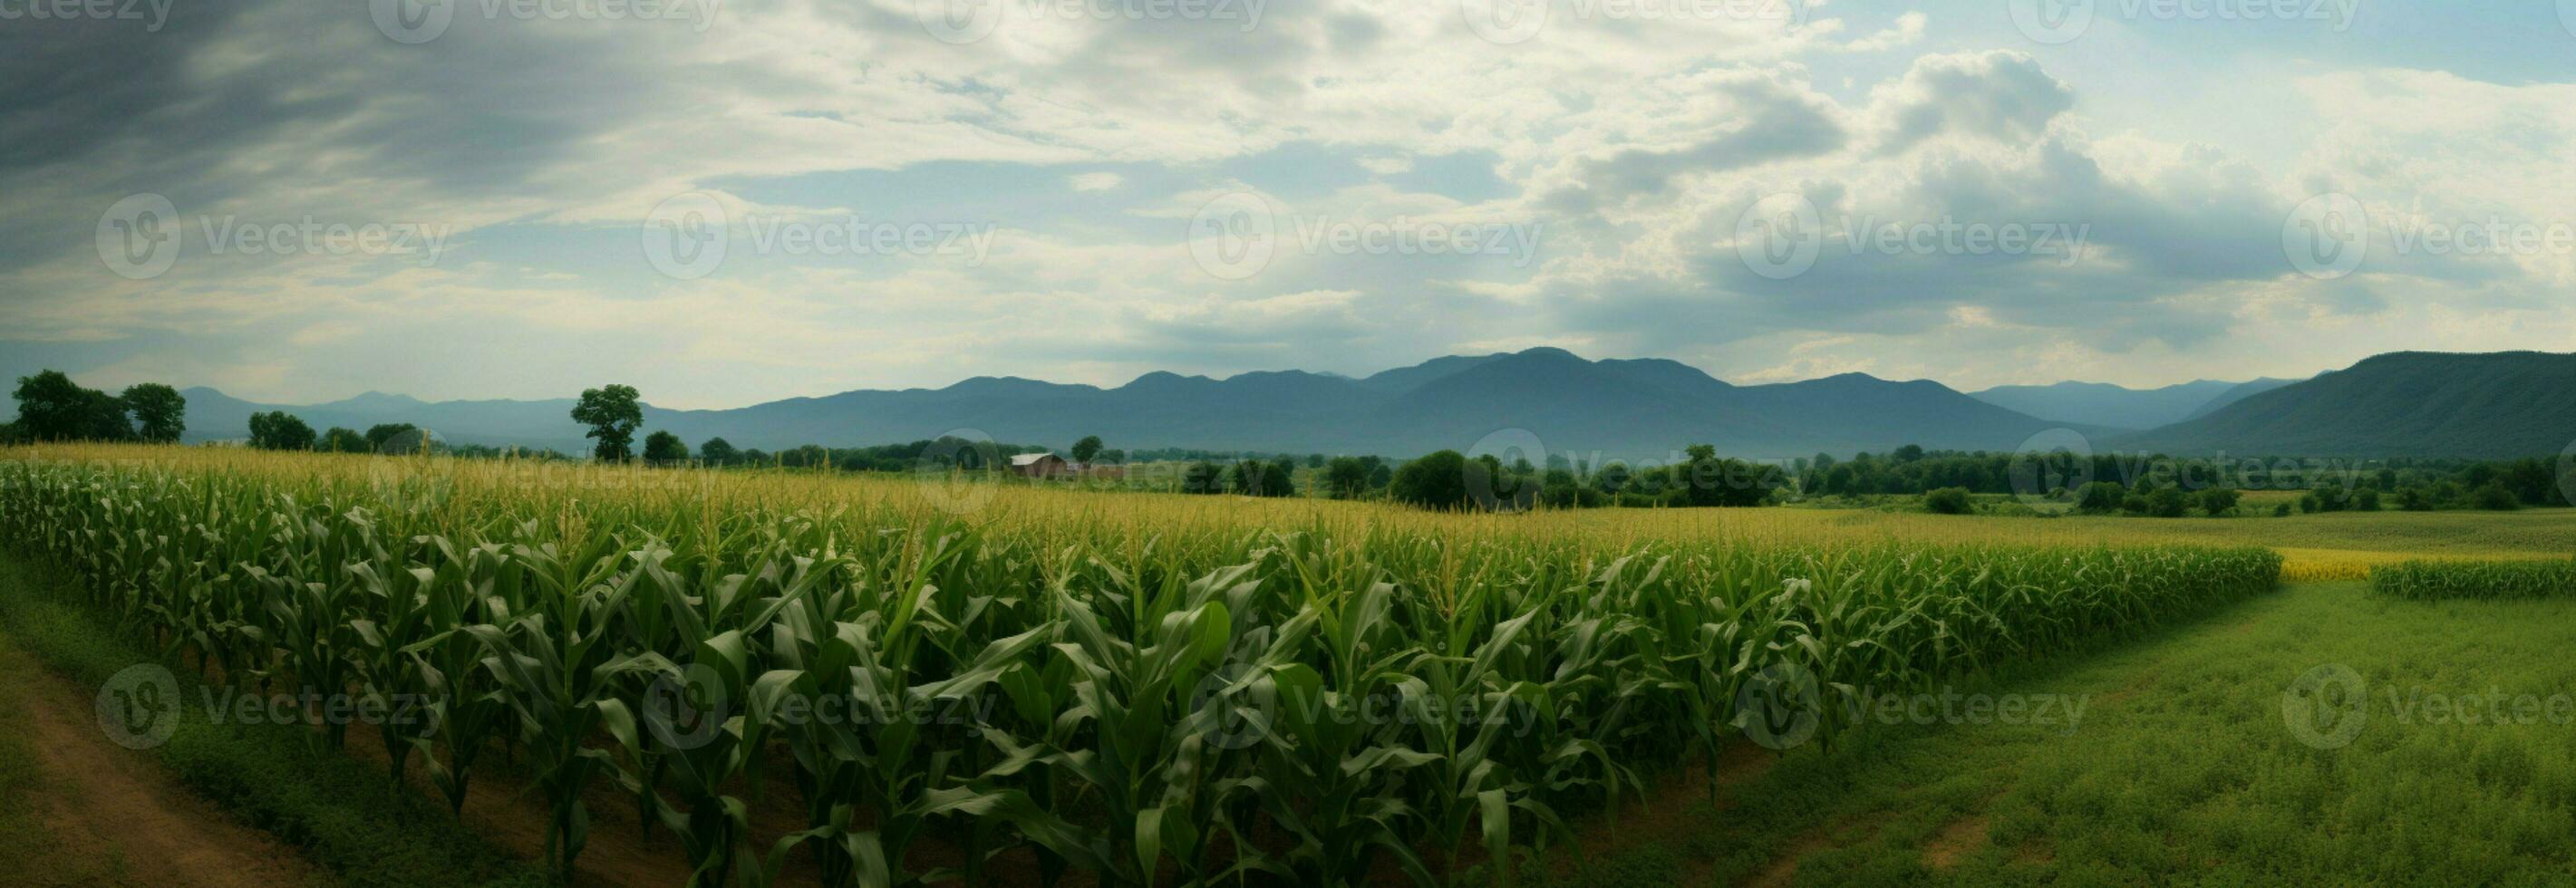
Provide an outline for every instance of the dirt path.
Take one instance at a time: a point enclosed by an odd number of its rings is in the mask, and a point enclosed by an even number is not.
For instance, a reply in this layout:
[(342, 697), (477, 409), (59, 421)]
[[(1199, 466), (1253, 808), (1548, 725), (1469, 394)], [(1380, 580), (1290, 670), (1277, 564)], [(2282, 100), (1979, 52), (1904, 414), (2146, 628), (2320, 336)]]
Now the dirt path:
[(117, 746), (96, 724), (92, 697), (76, 684), (47, 671), (29, 655), (0, 643), (0, 704), (17, 717), (9, 729), (21, 733), (38, 789), (28, 808), (47, 835), (46, 861), (10, 861), (10, 871), (0, 879), (13, 884), (56, 884), (270, 888), (326, 883), (326, 879), (297, 851), (265, 833), (232, 820), (176, 782), (145, 754)]

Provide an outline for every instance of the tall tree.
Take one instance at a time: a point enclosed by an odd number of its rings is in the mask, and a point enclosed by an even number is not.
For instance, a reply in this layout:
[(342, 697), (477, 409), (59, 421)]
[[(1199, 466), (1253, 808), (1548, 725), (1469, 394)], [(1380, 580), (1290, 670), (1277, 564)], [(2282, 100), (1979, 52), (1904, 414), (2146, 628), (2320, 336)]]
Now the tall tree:
[(14, 394), (20, 408), (16, 433), (35, 441), (92, 440), (130, 440), (134, 435), (122, 401), (101, 391), (80, 387), (60, 371), (46, 370), (32, 376), (20, 378)]
[(572, 419), (591, 427), (585, 436), (595, 440), (594, 457), (603, 460), (621, 461), (633, 457), (632, 445), (634, 432), (641, 425), (642, 419), (637, 389), (626, 385), (613, 384), (585, 390), (570, 414)]
[(139, 434), (144, 440), (159, 443), (175, 443), (184, 432), (185, 398), (171, 386), (158, 383), (143, 383), (128, 387), (122, 394), (122, 402), (139, 426)]
[(647, 436), (642, 457), (648, 462), (663, 464), (685, 461), (689, 455), (689, 449), (685, 442), (673, 433), (665, 430), (658, 430)]
[(1091, 463), (1104, 447), (1103, 442), (1097, 435), (1085, 437), (1076, 442), (1071, 449), (1070, 454), (1074, 462), (1085, 464)]

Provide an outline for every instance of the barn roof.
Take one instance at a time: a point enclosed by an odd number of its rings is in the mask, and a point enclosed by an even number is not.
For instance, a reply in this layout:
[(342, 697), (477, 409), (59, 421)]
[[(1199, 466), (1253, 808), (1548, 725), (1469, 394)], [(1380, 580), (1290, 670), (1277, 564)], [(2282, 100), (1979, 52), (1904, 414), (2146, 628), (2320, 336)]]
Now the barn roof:
[(1011, 460), (1013, 466), (1026, 466), (1050, 459), (1059, 459), (1052, 453), (1042, 452), (1040, 453), (1014, 455)]

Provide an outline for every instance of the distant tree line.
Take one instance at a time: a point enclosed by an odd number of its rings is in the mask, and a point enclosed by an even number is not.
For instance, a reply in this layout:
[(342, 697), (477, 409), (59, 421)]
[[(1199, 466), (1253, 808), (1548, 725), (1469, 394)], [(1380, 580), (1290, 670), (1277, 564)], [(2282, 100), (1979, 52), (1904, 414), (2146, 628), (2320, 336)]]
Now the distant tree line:
[(2426, 510), (2460, 508), (2494, 509), (2569, 505), (2554, 459), (2479, 460), (2403, 458), (2363, 461), (2274, 458), (2178, 458), (2147, 454), (2017, 454), (1993, 452), (1930, 451), (1909, 445), (1883, 454), (1862, 453), (1840, 460), (1824, 454), (1792, 461), (1799, 491), (1809, 497), (1857, 497), (1955, 492), (1925, 506), (1935, 511), (1958, 507), (1966, 494), (2024, 494), (2066, 498), (2081, 512), (2178, 515), (2218, 505), (2217, 514), (2235, 509), (2237, 490), (2300, 491), (2296, 509), (2309, 512), (2390, 509)]

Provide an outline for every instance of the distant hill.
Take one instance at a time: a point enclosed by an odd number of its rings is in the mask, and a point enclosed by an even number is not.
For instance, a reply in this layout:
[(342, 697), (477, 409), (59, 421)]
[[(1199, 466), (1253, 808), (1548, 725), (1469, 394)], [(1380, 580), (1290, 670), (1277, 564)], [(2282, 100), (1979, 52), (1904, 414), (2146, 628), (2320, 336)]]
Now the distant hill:
[[(1557, 348), (1445, 358), (1360, 378), (1296, 371), (1247, 373), (1223, 379), (1156, 372), (1112, 388), (982, 376), (937, 389), (861, 390), (719, 410), (644, 409), (647, 430), (670, 430), (693, 444), (720, 435), (739, 447), (775, 450), (807, 444), (858, 446), (976, 433), (1004, 442), (1067, 445), (1085, 435), (1099, 435), (1113, 447), (1378, 454), (1402, 458), (1444, 448), (1467, 449), (1494, 433), (1530, 432), (1548, 451), (1589, 458), (1664, 459), (1689, 444), (1710, 443), (1729, 455), (1766, 458), (1889, 450), (1908, 443), (1934, 449), (2010, 450), (2049, 428), (2072, 428), (2092, 436), (2097, 448), (2299, 456), (2527, 456), (2557, 454), (2576, 439), (2576, 354), (2386, 354), (2305, 382), (2196, 383), (2148, 392), (2073, 384), (1987, 390), (1975, 398), (1932, 381), (1890, 381), (1856, 373), (1784, 384), (1735, 386), (1680, 362), (1656, 359), (1590, 361)], [(426, 402), (380, 392), (313, 406), (247, 403), (207, 388), (187, 389), (189, 440), (240, 439), (254, 410), (286, 410), (318, 430), (404, 421), (431, 428), (452, 442), (587, 451), (581, 428), (568, 418), (573, 399)], [(2138, 433), (2117, 427), (2176, 409), (2183, 396), (2144, 398), (2175, 389), (2208, 390), (2215, 407), (2203, 415)], [(1993, 403), (1986, 397), (2024, 403), (2042, 415)]]
[[(772, 450), (812, 443), (841, 446), (912, 441), (972, 430), (1000, 441), (1067, 444), (1084, 435), (1098, 434), (1115, 447), (1416, 455), (1442, 448), (1467, 449), (1491, 434), (1517, 429), (1533, 433), (1548, 451), (1594, 458), (1664, 458), (1693, 443), (1711, 443), (1730, 455), (1765, 458), (1889, 449), (1911, 443), (1933, 448), (2007, 449), (2056, 424), (1980, 401), (1931, 381), (1896, 382), (1855, 374), (1784, 384), (1736, 387), (1679, 362), (1655, 359), (1591, 361), (1556, 348), (1441, 359), (1360, 378), (1296, 371), (1249, 373), (1223, 379), (1152, 372), (1114, 389), (1007, 377), (975, 377), (941, 389), (863, 390), (721, 410), (645, 409), (646, 429), (669, 430), (694, 443), (719, 435), (739, 447)], [(459, 443), (587, 449), (579, 427), (567, 417), (573, 400), (428, 402), (380, 393), (309, 407), (254, 404), (203, 388), (188, 390), (190, 439), (243, 438), (251, 411), (287, 409), (318, 429), (412, 421)]]
[(2186, 419), (2221, 397), (2248, 384), (2203, 380), (2152, 389), (2133, 389), (2110, 384), (2072, 381), (2046, 385), (2006, 385), (1970, 393), (1971, 397), (2029, 415), (2059, 422), (2138, 430), (2149, 429)]
[(2303, 380), (2264, 377), (2238, 384), (2208, 401), (2177, 421), (2195, 419), (2208, 415), (2252, 395), (2293, 384)]
[(2248, 395), (2205, 416), (2142, 433), (2111, 439), (2113, 448), (2185, 454), (2224, 452), (2241, 455), (2533, 457), (2559, 454), (2576, 441), (2576, 355), (2532, 352), (2474, 354), (2403, 352), (2374, 356), (2343, 370)]

